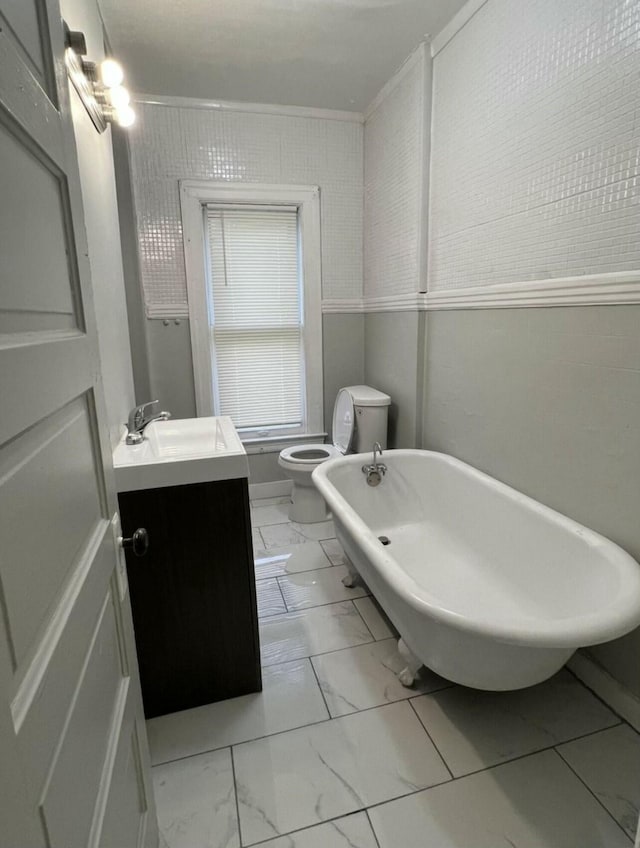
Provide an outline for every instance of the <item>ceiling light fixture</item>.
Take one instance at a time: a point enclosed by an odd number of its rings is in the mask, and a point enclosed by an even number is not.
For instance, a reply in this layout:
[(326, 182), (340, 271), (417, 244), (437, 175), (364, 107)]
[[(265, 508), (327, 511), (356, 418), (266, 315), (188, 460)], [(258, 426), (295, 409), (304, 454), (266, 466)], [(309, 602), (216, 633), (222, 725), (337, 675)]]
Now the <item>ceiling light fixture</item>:
[(105, 132), (108, 122), (114, 122), (123, 127), (129, 127), (134, 123), (136, 116), (130, 104), (130, 95), (127, 89), (123, 86), (124, 74), (122, 67), (117, 61), (111, 58), (106, 59), (99, 65), (84, 58), (87, 52), (85, 36), (81, 31), (71, 31), (65, 23), (65, 61), (69, 77), (98, 132)]

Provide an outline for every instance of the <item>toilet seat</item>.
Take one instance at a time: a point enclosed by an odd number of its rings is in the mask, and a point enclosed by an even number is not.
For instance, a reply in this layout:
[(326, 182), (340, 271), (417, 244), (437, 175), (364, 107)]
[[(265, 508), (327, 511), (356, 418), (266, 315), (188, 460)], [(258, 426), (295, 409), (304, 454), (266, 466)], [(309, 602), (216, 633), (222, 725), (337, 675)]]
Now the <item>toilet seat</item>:
[(296, 445), (285, 449), (281, 451), (279, 460), (281, 465), (290, 464), (300, 469), (311, 466), (312, 468), (327, 460), (342, 456), (342, 454), (337, 448), (332, 445), (319, 443), (315, 444), (310, 444)]
[(332, 431), (333, 433), (333, 444), (338, 450), (341, 455), (345, 455), (350, 452), (354, 437), (355, 425), (355, 415), (353, 397), (348, 387), (339, 390), (334, 406)]

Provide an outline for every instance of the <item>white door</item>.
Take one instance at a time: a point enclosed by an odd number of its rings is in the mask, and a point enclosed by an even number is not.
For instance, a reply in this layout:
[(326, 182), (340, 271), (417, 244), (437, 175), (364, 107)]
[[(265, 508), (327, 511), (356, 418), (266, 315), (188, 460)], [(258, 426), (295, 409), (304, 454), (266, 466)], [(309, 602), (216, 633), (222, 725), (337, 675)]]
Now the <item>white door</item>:
[(77, 164), (64, 63), (63, 31), (57, 0), (0, 0), (0, 848), (152, 848), (158, 841), (129, 604), (114, 537), (115, 493), (104, 415), (92, 295)]

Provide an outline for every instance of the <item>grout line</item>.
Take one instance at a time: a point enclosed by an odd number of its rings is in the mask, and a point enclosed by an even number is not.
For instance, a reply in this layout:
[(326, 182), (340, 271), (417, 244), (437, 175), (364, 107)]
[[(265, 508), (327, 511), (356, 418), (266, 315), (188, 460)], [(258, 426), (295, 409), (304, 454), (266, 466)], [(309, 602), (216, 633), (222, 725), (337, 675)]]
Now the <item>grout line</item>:
[(314, 721), (259, 736), (222, 745), (171, 759), (161, 761), (152, 765), (152, 768), (160, 767), (172, 763), (187, 760), (201, 756), (208, 753), (218, 752), (227, 748), (233, 748), (252, 743), (261, 741), (295, 731), (324, 724), (335, 719), (329, 713), (329, 717)]
[[(318, 542), (324, 555), (328, 559), (331, 566), (334, 566), (338, 564), (342, 565), (347, 563), (333, 563), (333, 562), (324, 547), (323, 542), (332, 541), (335, 539), (337, 541), (337, 537), (330, 537), (332, 538), (321, 540)], [(342, 547), (340, 545), (341, 549), (342, 551)]]
[[(271, 841), (288, 837), (321, 825), (331, 823), (360, 813), (364, 813), (370, 821), (367, 810), (380, 806), (418, 794), (443, 785), (448, 785), (452, 781), (442, 781), (420, 789), (414, 790), (395, 796), (384, 801), (350, 810), (320, 821), (316, 821), (306, 825), (304, 827), (285, 832), (251, 844), (248, 848), (257, 848), (257, 846), (268, 844)], [(379, 846), (377, 836), (372, 828), (377, 845)]]
[[(556, 748), (552, 746), (546, 748), (527, 753), (475, 771), (458, 776), (453, 776), (451, 780), (441, 782), (428, 787), (411, 792), (399, 797), (406, 797), (428, 791), (439, 786), (448, 786), (488, 771), (492, 771), (514, 762), (534, 757), (549, 751), (553, 751), (558, 754)], [(379, 807), (393, 802), (396, 798), (385, 800), (369, 805), (367, 810)], [(628, 836), (625, 831), (625, 836)]]
[(238, 824), (238, 843), (240, 846), (244, 845), (244, 841), (242, 838), (242, 826), (240, 823), (240, 803), (238, 800), (238, 781), (236, 775), (236, 763), (235, 758), (233, 755), (233, 745), (229, 745), (229, 752), (231, 755), (231, 772), (233, 779), (233, 793), (236, 803), (236, 813)]
[[(303, 613), (312, 610), (326, 607), (341, 603), (353, 603), (353, 601), (361, 598), (372, 597), (369, 595), (360, 595), (355, 598), (349, 597), (333, 601), (328, 601), (324, 603), (301, 607), (291, 609), (287, 608), (287, 612), (280, 614), (285, 615), (296, 613)], [(363, 621), (369, 632), (371, 632), (363, 618)], [(362, 617), (356, 607), (359, 616)], [(323, 571), (326, 569), (320, 569)]]
[(276, 586), (277, 584), (279, 594), (281, 598), (286, 611), (288, 612), (289, 608), (283, 591), (278, 578), (276, 576)]
[(628, 839), (631, 845), (633, 841), (633, 837), (630, 837), (622, 825), (615, 817), (611, 811), (606, 807), (596, 793), (580, 775), (560, 752), (556, 746), (553, 749), (560, 759), (583, 785), (594, 798), (599, 805), (616, 824)]
[(267, 619), (275, 618), (276, 616), (285, 614), (287, 613), (277, 612), (276, 613), (260, 614), (258, 616), (258, 621), (261, 622), (269, 620)]
[(571, 674), (576, 681), (599, 701), (613, 714), (623, 723), (629, 726), (636, 733), (640, 736), (640, 732), (637, 730), (621, 715), (606, 701), (593, 689), (590, 687), (583, 681), (566, 665), (562, 667)]
[(276, 576), (275, 580), (279, 595), (285, 608), (285, 614), (289, 612), (289, 608), (281, 586), (278, 578)]
[[(285, 572), (287, 573), (267, 575), (263, 577), (257, 576), (255, 577), (256, 583), (259, 582), (270, 579), (279, 579), (308, 573), (312, 571), (326, 571), (334, 566), (331, 564), (328, 566), (311, 569), (303, 569), (299, 571)], [(255, 567), (255, 559), (254, 561), (254, 569)]]
[(265, 583), (269, 580), (273, 580), (276, 581), (276, 587), (281, 601), (285, 608), (283, 613), (282, 610), (275, 612), (260, 612), (260, 590), (258, 586), (258, 581), (256, 581), (257, 606), (258, 612), (258, 620), (260, 621), (280, 615), (286, 614), (288, 610), (286, 603), (279, 585), (277, 582), (277, 578), (268, 578), (259, 582)]
[(291, 609), (283, 591), (280, 581), (280, 576), (275, 578), (278, 586), (278, 588), (282, 597), (286, 612), (285, 614), (295, 611)]
[[(399, 632), (388, 617), (386, 613), (377, 600), (375, 596), (373, 593), (363, 597), (370, 599), (373, 605), (375, 610), (389, 630), (391, 635), (388, 637), (387, 636), (375, 641), (383, 641), (388, 638), (393, 638), (398, 642), (401, 637)], [(365, 621), (364, 617), (356, 604), (355, 605), (358, 612)], [(354, 600), (362, 600), (362, 598), (358, 598)]]
[(353, 650), (362, 647), (380, 644), (386, 641), (390, 641), (393, 637), (388, 637), (383, 640), (378, 640), (372, 639), (371, 641), (341, 648), (334, 649), (320, 653), (310, 655), (310, 659), (317, 657), (330, 655), (336, 653), (340, 653), (344, 651)]
[[(263, 541), (263, 549), (267, 552), (275, 548), (290, 547), (295, 547), (312, 542), (319, 543), (322, 547), (322, 543), (325, 542), (337, 540), (335, 536), (329, 536), (325, 538), (316, 539), (306, 536), (295, 528), (291, 528), (304, 539), (300, 542), (290, 542), (284, 545), (280, 544), (275, 544), (269, 547), (266, 543), (262, 534), (260, 534)], [(283, 526), (282, 524), (278, 525), (265, 525), (260, 527), (256, 527), (252, 524), (252, 529), (260, 531), (260, 530), (275, 526)], [(323, 548), (323, 551), (329, 560), (331, 561)], [(339, 563), (336, 565), (344, 565), (347, 563)], [(290, 525), (292, 523), (286, 522)]]
[[(373, 634), (372, 630), (369, 627), (365, 619), (355, 603), (353, 601), (357, 599), (352, 599), (351, 601), (357, 614), (362, 621), (366, 629), (371, 636), (374, 642), (381, 641), (385, 640), (377, 640)], [(374, 597), (371, 595), (365, 596), (360, 597)]]
[(369, 595), (360, 595), (356, 598), (342, 598), (342, 600), (336, 601), (329, 601), (325, 604), (317, 604), (312, 607), (303, 607), (300, 609), (292, 610), (287, 613), (282, 613), (283, 617), (286, 615), (296, 615), (300, 613), (305, 613), (310, 612), (315, 609), (324, 609), (324, 607), (334, 607), (339, 605), (337, 604), (352, 604), (367, 629), (367, 633), (371, 634), (371, 637), (374, 642), (373, 635), (367, 626), (366, 622), (362, 617), (358, 609), (353, 602), (358, 601), (362, 598), (367, 598), (372, 597)]
[(376, 844), (377, 848), (380, 848), (380, 843), (379, 841), (369, 813), (369, 808), (365, 808), (364, 812), (368, 822)]
[[(552, 750), (555, 750), (558, 746), (589, 737), (613, 728), (619, 726), (619, 723), (613, 725), (609, 725), (566, 740), (556, 742), (541, 748), (537, 748), (534, 750), (512, 757), (482, 768), (482, 767), (458, 776), (453, 776), (453, 780), (457, 780), (497, 768), (503, 765), (521, 760), (531, 756)], [(415, 696), (415, 698), (410, 699), (410, 702), (420, 697), (427, 697), (446, 690), (442, 689), (433, 692)], [(424, 722), (420, 721), (425, 727)], [(417, 712), (414, 706), (414, 712)]]
[[(323, 607), (350, 604), (358, 614), (362, 620), (366, 630), (370, 637), (370, 639), (350, 645), (344, 645), (339, 648), (334, 648), (328, 651), (320, 651), (310, 654), (304, 654), (300, 656), (282, 658), (276, 663), (270, 663), (266, 665), (262, 661), (262, 667), (265, 668), (282, 663), (302, 659), (309, 658), (313, 656), (320, 656), (344, 650), (362, 645), (374, 643), (379, 640), (375, 639), (351, 599), (320, 605)], [(319, 607), (313, 607), (282, 614), (282, 617), (303, 614)], [(275, 618), (275, 615), (269, 618)]]
[(284, 839), (293, 835), (302, 833), (307, 830), (337, 821), (357, 814), (363, 812), (366, 814), (366, 808), (359, 808), (359, 809), (338, 815), (319, 822), (314, 822), (309, 825), (286, 832), (274, 837), (270, 837), (251, 844), (248, 848), (259, 848), (259, 846), (267, 844), (276, 840)]
[(232, 771), (233, 787), (234, 796), (237, 820), (238, 838), (240, 845), (242, 845), (242, 839), (240, 818), (237, 785), (235, 765), (233, 751), (233, 747), (229, 746), (230, 755)]
[(335, 718), (334, 717), (330, 709), (327, 701), (319, 678), (315, 667), (313, 663), (311, 658), (307, 658), (310, 665), (315, 678), (329, 717), (331, 719)]
[[(231, 747), (238, 747), (238, 746), (267, 739), (287, 733), (326, 723), (330, 721), (334, 721), (351, 716), (358, 715), (358, 714), (388, 707), (408, 701), (411, 704), (411, 697), (407, 698), (402, 698), (395, 701), (378, 704), (348, 713), (335, 716), (332, 715), (325, 698), (314, 667), (312, 661), (312, 657), (305, 657), (294, 660), (285, 660), (282, 664), (304, 660), (309, 663), (318, 683), (328, 714), (328, 718), (310, 722), (270, 733), (263, 734), (263, 735), (231, 743), (227, 742), (219, 746), (196, 752), (179, 757), (174, 758), (153, 763), (153, 768), (175, 762), (187, 759)], [(337, 653), (343, 650), (348, 650), (348, 648), (344, 649), (339, 649), (335, 651), (327, 652), (328, 653)], [(520, 757), (516, 758), (517, 759), (530, 755), (530, 753), (538, 753), (537, 751), (535, 752), (531, 752)], [(313, 656), (326, 656), (326, 652), (325, 654), (317, 654)], [(369, 645), (378, 643), (372, 642), (364, 643)], [(412, 697), (422, 697), (418, 694)], [(481, 769), (477, 771), (482, 771), (486, 769)], [(478, 772), (473, 772), (469, 774), (474, 774)], [(242, 698), (247, 696), (238, 696)], [(424, 724), (421, 721), (421, 723), (424, 728)], [(432, 694), (430, 693), (421, 693), (424, 694)], [(360, 646), (352, 646), (356, 648)], [(414, 708), (412, 712), (416, 712)], [(424, 790), (416, 790), (420, 792)], [(436, 691), (443, 691), (441, 690), (433, 690)]]
[(267, 527), (282, 526), (286, 524), (290, 524), (291, 523), (287, 520), (280, 522), (273, 522), (269, 524), (265, 525), (261, 525), (257, 526), (252, 523), (252, 527), (256, 529), (260, 529), (262, 527)]
[[(278, 506), (291, 505), (292, 500), (284, 495), (282, 496), (277, 496), (253, 499), (250, 499), (250, 505), (254, 508), (262, 508), (270, 506)], [(259, 503), (266, 500), (271, 501), (269, 504)]]
[(441, 760), (452, 780), (454, 779), (453, 773), (441, 752), (418, 713), (413, 703), (413, 699), (410, 698), (408, 702), (421, 727), (423, 728), (427, 736)]
[[(414, 692), (406, 698), (403, 698), (370, 707), (366, 707), (355, 712), (367, 711), (367, 710), (404, 700), (410, 700), (440, 692), (458, 685), (443, 678), (444, 684), (428, 691), (422, 692), (408, 689), (406, 690)], [(334, 649), (320, 653), (309, 655), (309, 659), (322, 656), (327, 656), (336, 653), (340, 653), (344, 651), (353, 650), (367, 646), (384, 644), (382, 643), (391, 641), (398, 642), (397, 638), (393, 636), (378, 640), (372, 639), (371, 641), (341, 648)]]
[(271, 663), (267, 665), (262, 664), (263, 670), (285, 662), (291, 662), (296, 660), (309, 659), (326, 655), (361, 646), (375, 644), (375, 639), (370, 639), (370, 640), (362, 642), (342, 648), (332, 649), (328, 651), (313, 653), (315, 654), (304, 655), (293, 657), (289, 657), (285, 659), (281, 659), (276, 663)]

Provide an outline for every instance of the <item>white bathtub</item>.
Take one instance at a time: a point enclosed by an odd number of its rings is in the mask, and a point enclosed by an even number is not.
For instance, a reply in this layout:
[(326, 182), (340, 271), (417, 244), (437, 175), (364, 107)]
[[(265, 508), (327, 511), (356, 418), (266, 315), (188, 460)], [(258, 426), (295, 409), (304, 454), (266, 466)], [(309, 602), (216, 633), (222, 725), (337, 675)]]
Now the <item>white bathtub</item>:
[[(450, 680), (475, 688), (495, 690), (517, 689), (537, 683), (557, 672), (578, 647), (604, 642), (623, 635), (640, 624), (640, 565), (613, 542), (466, 464), (442, 453), (414, 450), (386, 451), (382, 459), (388, 470), (379, 487), (369, 487), (360, 466), (371, 461), (370, 454), (353, 455), (325, 462), (313, 472), (313, 479), (333, 513), (338, 538), (352, 562), (401, 635), (408, 666), (401, 678), (408, 686), (421, 663)], [(386, 535), (391, 543), (385, 547), (377, 537)]]

